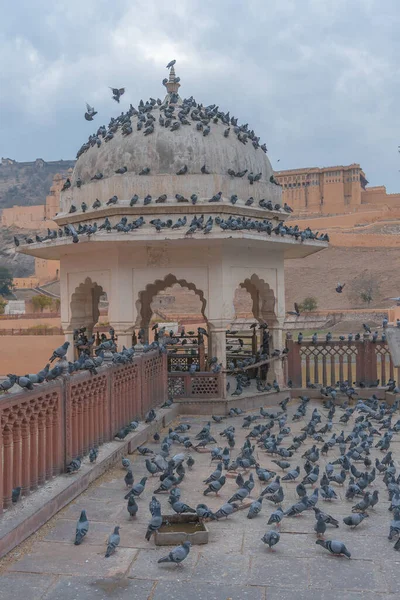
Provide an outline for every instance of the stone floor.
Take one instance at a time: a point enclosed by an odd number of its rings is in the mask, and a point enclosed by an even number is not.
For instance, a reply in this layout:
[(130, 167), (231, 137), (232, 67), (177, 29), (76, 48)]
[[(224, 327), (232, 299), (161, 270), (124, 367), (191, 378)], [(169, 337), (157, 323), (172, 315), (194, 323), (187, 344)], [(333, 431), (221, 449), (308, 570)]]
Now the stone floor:
[[(328, 526), (325, 538), (342, 540), (352, 553), (352, 560), (333, 557), (316, 543), (314, 511), (308, 511), (297, 518), (284, 518), (281, 529), (281, 539), (274, 552), (269, 552), (260, 539), (269, 528), (267, 520), (275, 506), (265, 499), (260, 515), (252, 521), (246, 518), (246, 510), (240, 511), (226, 520), (209, 523), (210, 539), (208, 545), (192, 547), (189, 557), (180, 568), (173, 565), (157, 565), (157, 559), (169, 552), (168, 548), (155, 547), (153, 538), (149, 544), (144, 538), (149, 515), (148, 504), (158, 479), (149, 478), (145, 492), (138, 501), (139, 511), (136, 519), (130, 519), (126, 507), (123, 468), (116, 468), (107, 473), (33, 536), (0, 562), (0, 599), (19, 598), (51, 600), (205, 600), (331, 600), (339, 598), (349, 600), (380, 600), (398, 597), (400, 586), (400, 553), (393, 551), (393, 543), (387, 539), (391, 515), (381, 476), (371, 486), (380, 488), (380, 502), (358, 528), (351, 530), (341, 522), (339, 530)], [(225, 503), (237, 488), (234, 479), (228, 479), (219, 498), (201, 495), (205, 487), (202, 482), (213, 469), (209, 454), (193, 452), (195, 464), (180, 486), (183, 500), (192, 505), (205, 501), (213, 510)], [(336, 486), (339, 499), (329, 503), (319, 502), (319, 506), (340, 520), (351, 512), (352, 503), (344, 499), (345, 487)], [(236, 426), (236, 450), (241, 447), (248, 431), (241, 426), (244, 419), (237, 417), (225, 419), (222, 425), (212, 424), (212, 433), (220, 440), (218, 433), (230, 423)], [(82, 509), (86, 509), (90, 524), (89, 532), (81, 546), (73, 546), (76, 522)], [(121, 525), (121, 543), (116, 553), (108, 559), (104, 558), (107, 537), (115, 525)], [(136, 481), (146, 474), (144, 458), (135, 454), (131, 456)], [(304, 421), (293, 423), (290, 418), (299, 402), (292, 400), (288, 408), (288, 422), (294, 435), (304, 426)], [(284, 483), (285, 499), (283, 504), (285, 508), (296, 500), (295, 483)], [(182, 417), (180, 421), (192, 423), (191, 434), (196, 434), (208, 419), (198, 417)], [(281, 472), (264, 451), (257, 450), (257, 459), (261, 465)], [(308, 408), (306, 419), (310, 418), (313, 407), (318, 405), (325, 421), (326, 412), (316, 400)], [(338, 409), (334, 421), (334, 430), (338, 433), (343, 429), (338, 420), (343, 411)], [(399, 435), (392, 444), (393, 454), (399, 459)], [(251, 498), (256, 498), (262, 487), (257, 478)], [(299, 453), (291, 459), (293, 467), (304, 462)], [(328, 458), (332, 461), (338, 456), (339, 450), (335, 446)], [(159, 495), (163, 508), (167, 508), (167, 496)], [(301, 454), (312, 444), (310, 439), (301, 448)], [(324, 456), (319, 462), (322, 471), (327, 461)], [(174, 444), (173, 453), (179, 452), (181, 447)], [(373, 457), (383, 455), (374, 449)], [(352, 428), (353, 417), (345, 431)]]

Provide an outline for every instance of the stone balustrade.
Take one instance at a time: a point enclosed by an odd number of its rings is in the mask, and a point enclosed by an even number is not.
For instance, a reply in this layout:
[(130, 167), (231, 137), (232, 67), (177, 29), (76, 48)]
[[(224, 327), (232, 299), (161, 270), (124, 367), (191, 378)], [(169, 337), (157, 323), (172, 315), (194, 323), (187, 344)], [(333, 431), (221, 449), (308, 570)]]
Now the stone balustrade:
[(368, 385), (379, 380), (379, 386), (385, 386), (390, 378), (399, 381), (399, 369), (395, 368), (392, 362), (388, 345), (385, 341), (379, 341), (373, 342), (369, 335), (364, 335), (360, 340), (346, 341), (335, 339), (331, 341), (320, 340), (315, 343), (303, 340), (300, 344), (294, 339), (286, 339), (286, 345), (289, 351), (286, 367), (286, 379), (291, 380), (294, 388), (305, 388), (308, 382), (312, 384), (323, 385), (335, 385), (337, 381), (362, 382)]
[(11, 504), (13, 488), (21, 487), (21, 495), (27, 495), (55, 476), (63, 472), (72, 459), (87, 454), (91, 448), (112, 440), (117, 432), (135, 418), (141, 419), (149, 409), (163, 403), (167, 396), (167, 371), (166, 356), (154, 351), (133, 358), (132, 364), (117, 366), (104, 366), (98, 369), (98, 374), (92, 376), (87, 372), (59, 377), (56, 381), (36, 386), (33, 391), (14, 394), (6, 394), (0, 397), (0, 481), (0, 512)]

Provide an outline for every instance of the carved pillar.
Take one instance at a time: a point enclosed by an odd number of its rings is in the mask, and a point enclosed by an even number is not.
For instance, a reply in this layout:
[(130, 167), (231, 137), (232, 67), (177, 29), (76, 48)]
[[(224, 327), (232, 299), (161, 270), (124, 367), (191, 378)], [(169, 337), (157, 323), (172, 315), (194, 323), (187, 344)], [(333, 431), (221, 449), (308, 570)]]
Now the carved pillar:
[(7, 427), (3, 432), (3, 504), (4, 508), (8, 507), (11, 503), (13, 484), (13, 451), (12, 447), (13, 439), (13, 435), (12, 430)]
[(38, 486), (38, 429), (37, 416), (32, 414), (30, 424), (30, 490), (36, 490)]
[(39, 413), (38, 418), (38, 484), (42, 486), (45, 482), (46, 470), (46, 440), (45, 433), (46, 435), (45, 424), (45, 416), (43, 413)]
[(22, 479), (21, 468), (22, 464), (21, 457), (22, 459), (21, 444), (21, 426), (19, 422), (15, 422), (13, 430), (13, 489), (20, 486), (22, 487), (21, 481)]
[(226, 374), (224, 371), (226, 368), (226, 333), (227, 329), (230, 325), (231, 321), (227, 319), (214, 319), (208, 321), (208, 326), (209, 338), (208, 342), (209, 346), (208, 354), (208, 358), (217, 357), (218, 363), (222, 363), (222, 367), (223, 371), (221, 375), (222, 381), (222, 397), (226, 398)]
[(93, 409), (94, 400), (93, 399), (93, 393), (90, 393), (88, 399), (88, 416), (89, 438), (89, 446), (95, 446), (97, 441), (96, 437), (95, 424), (95, 417)]
[(26, 420), (24, 420), (21, 425), (21, 435), (22, 449), (21, 466), (22, 470), (21, 475), (21, 480), (22, 494), (25, 495), (29, 494), (30, 490), (30, 452), (29, 441), (30, 433), (29, 422)]
[(45, 425), (46, 439), (46, 450), (45, 454), (46, 458), (46, 463), (45, 476), (47, 480), (53, 477), (53, 461), (54, 457), (53, 450), (53, 437), (52, 433), (53, 423), (52, 412), (51, 407), (46, 413)]
[[(272, 343), (270, 343), (270, 352), (275, 349), (282, 351), (285, 347), (284, 338), (284, 332), (283, 328), (284, 318), (278, 318), (275, 323), (271, 323), (270, 332), (272, 339)], [(281, 386), (285, 385), (284, 376), (283, 364), (281, 359), (272, 362), (271, 370), (273, 377), (278, 383)]]

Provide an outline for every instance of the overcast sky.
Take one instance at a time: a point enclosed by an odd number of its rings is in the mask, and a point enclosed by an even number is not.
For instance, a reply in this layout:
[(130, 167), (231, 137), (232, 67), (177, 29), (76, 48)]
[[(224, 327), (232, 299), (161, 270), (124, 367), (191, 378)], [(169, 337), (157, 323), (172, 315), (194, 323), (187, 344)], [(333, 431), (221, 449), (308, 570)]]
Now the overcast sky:
[[(120, 106), (124, 110), (143, 99), (165, 95), (160, 81), (166, 76), (165, 64), (175, 57), (176, 71), (181, 78), (181, 97), (193, 95), (197, 100), (206, 104), (216, 103), (249, 124), (267, 145), (274, 169), (361, 163), (371, 185), (385, 184), (389, 192), (400, 192), (400, 156), (396, 149), (400, 143), (399, 110), (400, 0), (124, 0), (18, 0), (8, 3), (4, 1), (0, 25), (0, 155), (23, 161), (40, 157), (46, 160), (71, 159), (90, 133), (120, 111), (107, 86), (126, 87), (127, 91)], [(99, 110), (94, 123), (84, 121), (85, 101)]]

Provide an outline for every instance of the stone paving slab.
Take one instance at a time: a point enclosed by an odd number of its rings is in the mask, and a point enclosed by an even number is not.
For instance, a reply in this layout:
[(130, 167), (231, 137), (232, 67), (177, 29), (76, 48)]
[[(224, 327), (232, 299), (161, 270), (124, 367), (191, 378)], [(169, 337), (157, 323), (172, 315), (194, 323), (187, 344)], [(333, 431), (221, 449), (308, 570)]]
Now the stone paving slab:
[[(110, 578), (104, 577), (99, 578), (83, 577), (61, 577), (45, 597), (46, 598), (42, 600), (147, 600), (150, 596), (152, 590), (155, 582), (117, 577)], [(31, 600), (28, 596), (27, 600)]]
[(265, 589), (257, 586), (252, 586), (230, 585), (227, 583), (213, 583), (213, 584), (194, 582), (187, 583), (183, 582), (176, 583), (168, 582), (160, 582), (157, 586), (154, 594), (151, 600), (266, 600)]
[(38, 542), (34, 547), (32, 552), (27, 554), (9, 568), (10, 571), (15, 571), (33, 573), (47, 573), (110, 577), (125, 574), (136, 556), (137, 550), (126, 548), (119, 548), (112, 556), (103, 560), (106, 549), (106, 544), (99, 546), (91, 546), (84, 544), (78, 546), (63, 544), (55, 542)]
[(255, 585), (273, 585), (280, 588), (291, 588), (295, 590), (308, 587), (308, 566), (310, 561), (305, 559), (289, 558), (277, 552), (269, 551), (265, 546), (262, 550), (262, 554), (251, 558), (250, 569), (248, 577), (248, 583)]
[(31, 600), (38, 600), (42, 599), (46, 591), (52, 584), (55, 580), (55, 578), (48, 575), (29, 573), (7, 573), (0, 576), (0, 600), (18, 600), (22, 599)]

